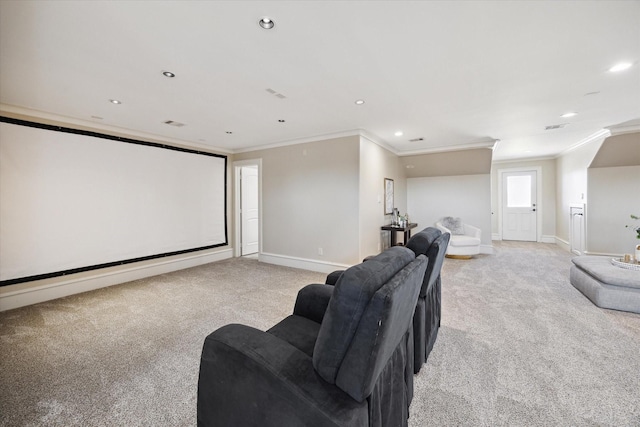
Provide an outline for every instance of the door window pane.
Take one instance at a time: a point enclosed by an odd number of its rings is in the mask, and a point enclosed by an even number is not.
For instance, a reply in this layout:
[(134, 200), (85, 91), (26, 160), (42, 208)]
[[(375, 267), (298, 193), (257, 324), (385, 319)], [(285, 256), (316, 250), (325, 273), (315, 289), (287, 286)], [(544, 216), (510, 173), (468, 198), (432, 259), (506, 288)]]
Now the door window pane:
[(524, 175), (522, 176), (507, 176), (507, 207), (531, 207), (531, 175)]

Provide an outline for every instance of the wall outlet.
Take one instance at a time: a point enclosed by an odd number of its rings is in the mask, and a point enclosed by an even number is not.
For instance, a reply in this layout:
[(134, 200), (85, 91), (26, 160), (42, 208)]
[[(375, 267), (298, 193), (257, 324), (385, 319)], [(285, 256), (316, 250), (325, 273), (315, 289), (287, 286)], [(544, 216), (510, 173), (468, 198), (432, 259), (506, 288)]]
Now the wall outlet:
[(320, 247), (318, 249), (318, 255), (322, 256), (323, 254), (323, 249), (324, 248)]

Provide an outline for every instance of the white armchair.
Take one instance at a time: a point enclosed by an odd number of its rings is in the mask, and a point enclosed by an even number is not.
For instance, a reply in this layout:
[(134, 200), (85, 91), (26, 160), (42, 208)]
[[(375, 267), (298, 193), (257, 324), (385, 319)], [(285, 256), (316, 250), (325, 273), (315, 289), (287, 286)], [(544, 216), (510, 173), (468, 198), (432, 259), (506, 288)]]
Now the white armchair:
[(450, 233), (451, 237), (446, 253), (446, 257), (455, 258), (468, 259), (475, 255), (480, 253), (481, 235), (481, 230), (474, 226), (464, 223), (458, 218), (446, 217), (436, 223), (436, 227), (444, 233)]

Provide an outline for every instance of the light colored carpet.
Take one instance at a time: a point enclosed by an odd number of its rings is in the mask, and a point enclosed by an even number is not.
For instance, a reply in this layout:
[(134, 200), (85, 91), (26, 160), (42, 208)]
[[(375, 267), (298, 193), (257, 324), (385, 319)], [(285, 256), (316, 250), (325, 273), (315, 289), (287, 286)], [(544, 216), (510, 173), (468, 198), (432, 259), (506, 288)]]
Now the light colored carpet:
[[(95, 426), (135, 425), (156, 426), (195, 426), (197, 380), (200, 351), (205, 336), (222, 325), (239, 322), (265, 330), (291, 313), (298, 289), (309, 283), (322, 283), (323, 274), (275, 266), (240, 258), (180, 271), (15, 310), (0, 313), (0, 425)], [(415, 378), (415, 395), (411, 410), (410, 426), (443, 425), (575, 426), (586, 425), (640, 426), (640, 315), (598, 309), (568, 283), (570, 256), (553, 245), (496, 242), (496, 254), (468, 260), (446, 260), (443, 270), (443, 316), (440, 334), (427, 364)]]

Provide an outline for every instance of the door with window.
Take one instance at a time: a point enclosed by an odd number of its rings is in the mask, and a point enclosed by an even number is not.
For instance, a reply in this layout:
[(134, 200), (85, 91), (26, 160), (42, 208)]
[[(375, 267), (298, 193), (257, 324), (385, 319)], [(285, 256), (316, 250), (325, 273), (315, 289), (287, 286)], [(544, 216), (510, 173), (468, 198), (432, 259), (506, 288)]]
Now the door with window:
[(537, 171), (522, 171), (520, 172), (505, 172), (502, 176), (503, 181), (502, 186), (503, 195), (502, 200), (503, 204), (502, 209), (502, 239), (507, 240), (530, 241), (537, 241), (537, 204), (536, 199)]

